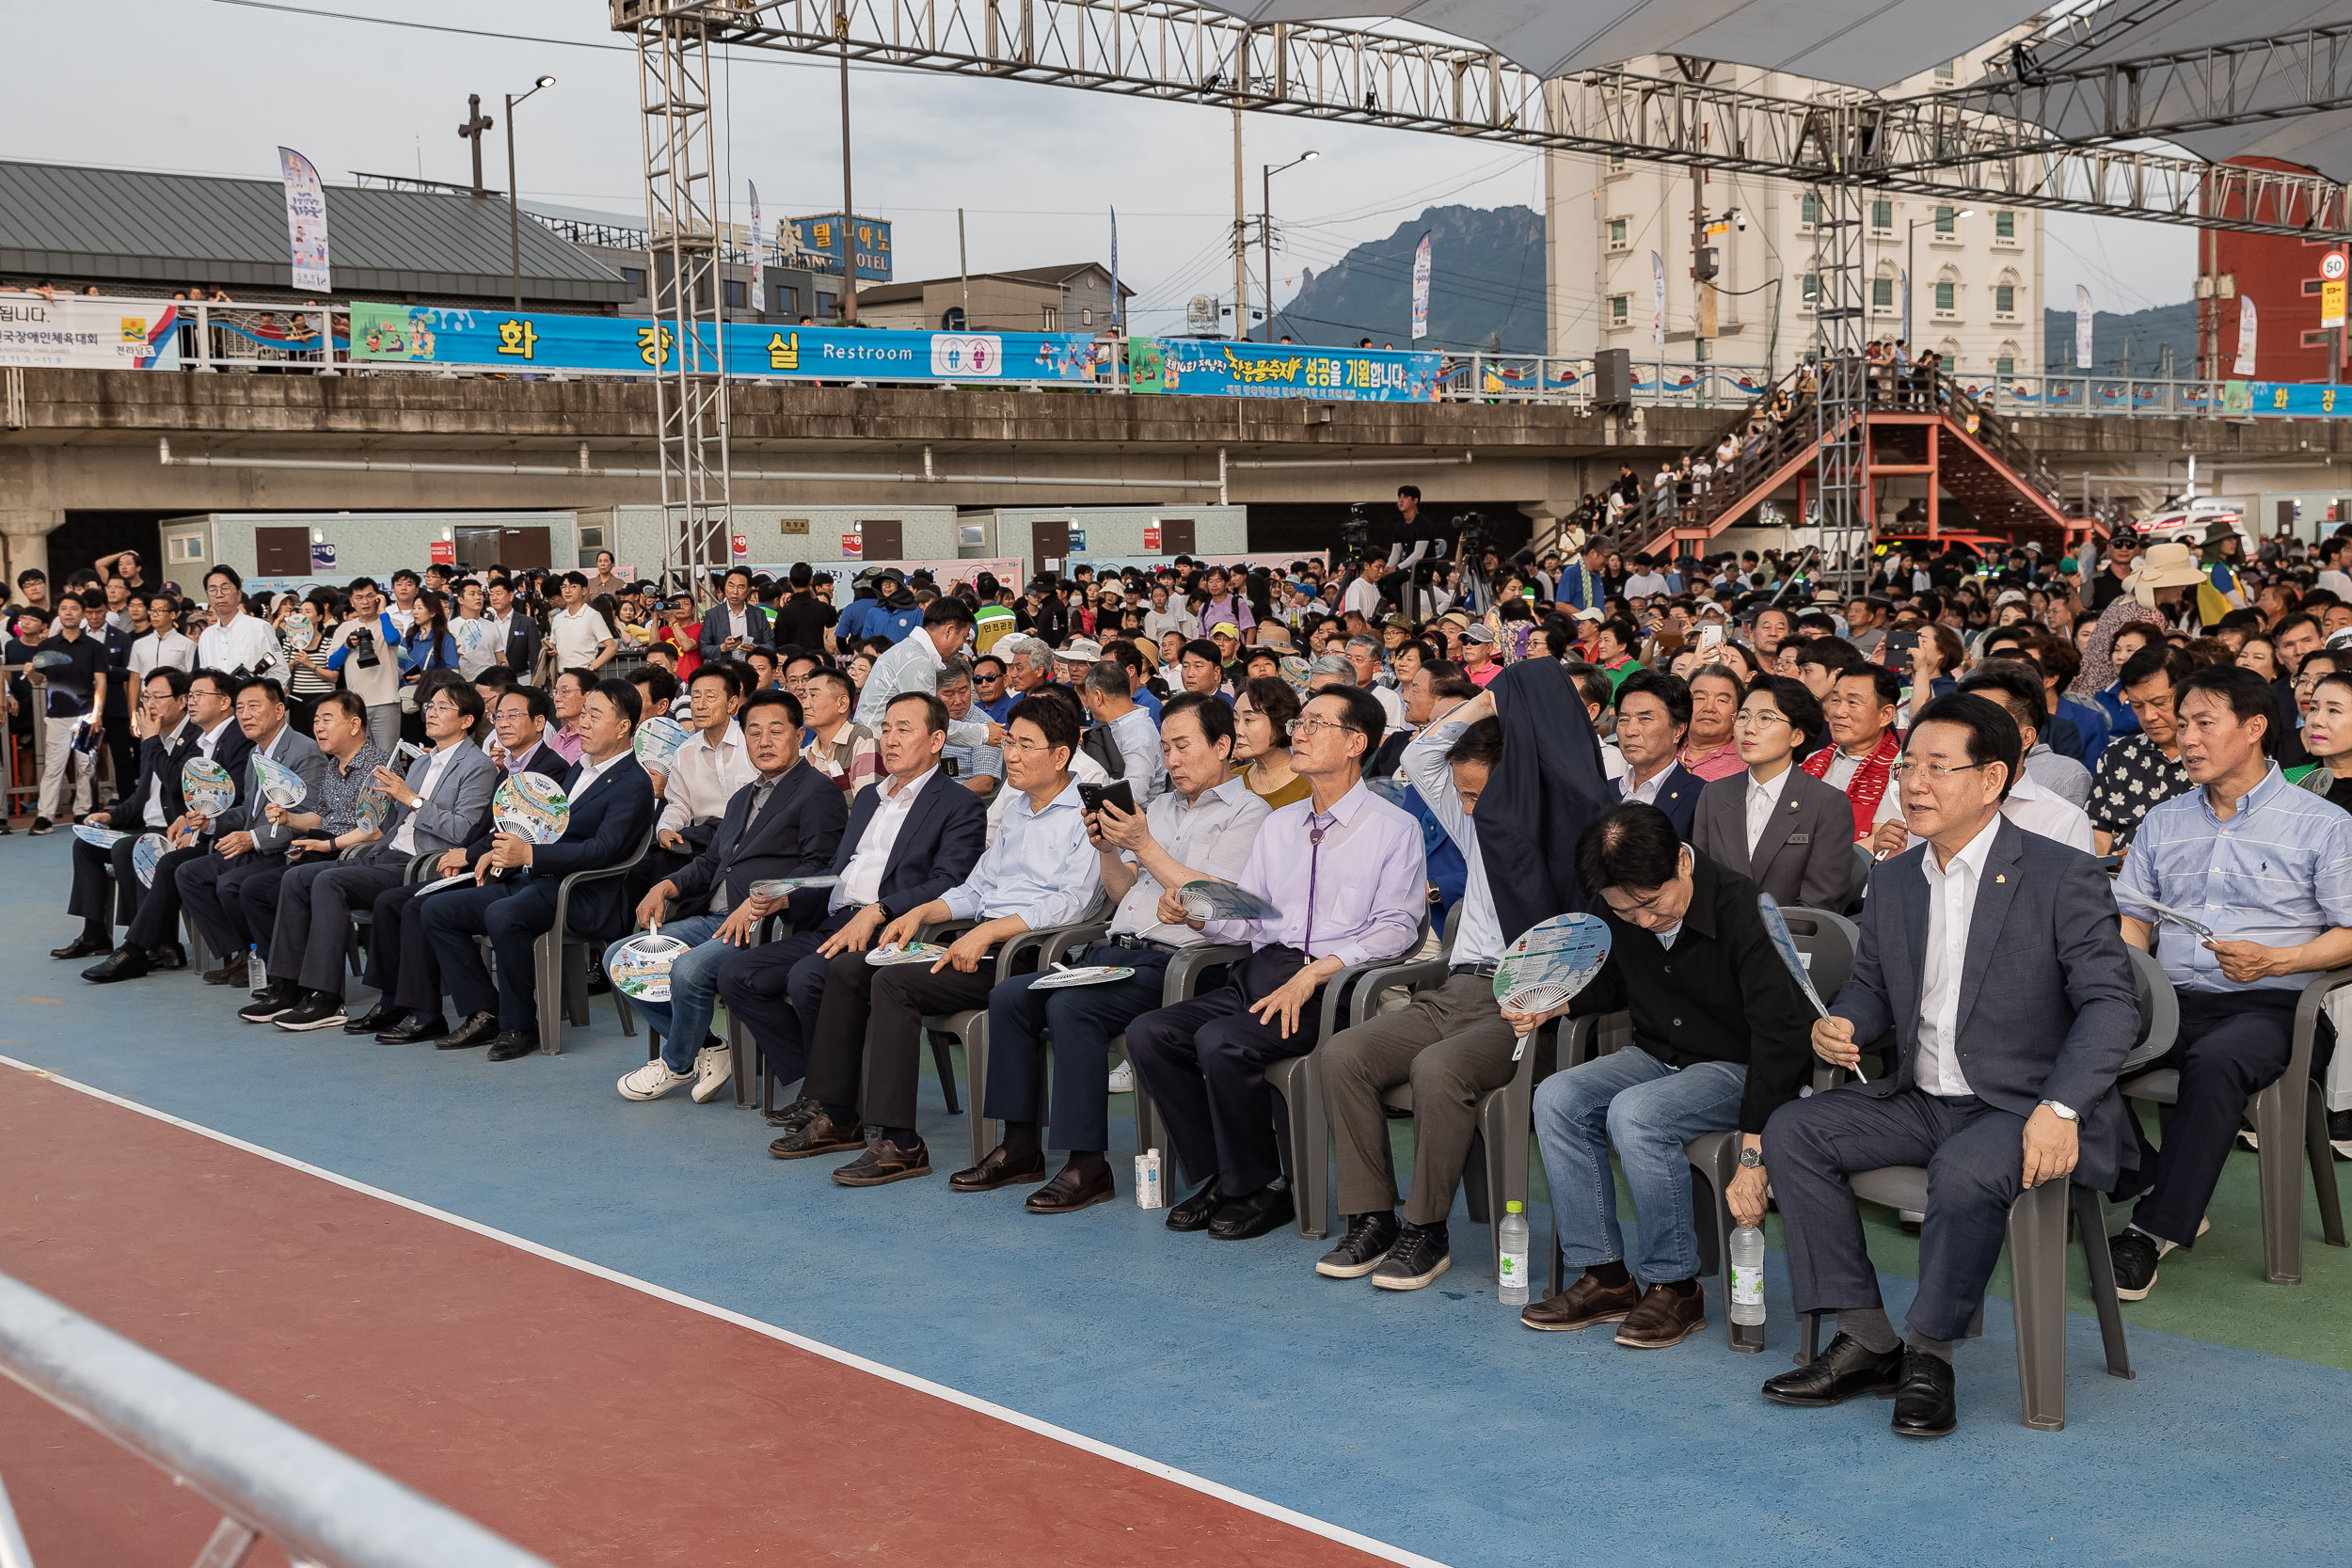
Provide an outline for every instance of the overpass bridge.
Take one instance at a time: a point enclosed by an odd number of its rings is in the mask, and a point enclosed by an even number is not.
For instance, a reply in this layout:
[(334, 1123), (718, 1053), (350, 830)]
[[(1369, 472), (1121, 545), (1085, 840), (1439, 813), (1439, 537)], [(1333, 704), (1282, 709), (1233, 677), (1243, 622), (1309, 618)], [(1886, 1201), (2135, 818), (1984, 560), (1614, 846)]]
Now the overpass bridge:
[[(1203, 503), (1223, 499), (1250, 507), (1253, 548), (1334, 547), (1348, 502), (1387, 499), (1399, 483), (1420, 483), (1437, 513), (1477, 507), (1515, 538), (1519, 517), (1537, 540), (1626, 459), (1646, 477), (1661, 460), (1715, 441), (1740, 411), (1661, 405), (1610, 413), (1528, 401), (1401, 404), (1146, 397), (1012, 388), (746, 385), (732, 393), (730, 433), (738, 504), (1006, 506)], [(655, 389), (641, 382), (26, 369), (0, 372), (0, 518), (9, 575), (46, 561), (47, 536), (76, 519), (146, 520), (201, 512), (575, 509), (660, 502)], [(2139, 480), (2144, 492), (2176, 488), (2182, 461), (2193, 452), (2207, 478), (2237, 469), (2311, 472), (2321, 489), (2352, 473), (2347, 421), (2041, 416), (2010, 426), (2072, 496)]]

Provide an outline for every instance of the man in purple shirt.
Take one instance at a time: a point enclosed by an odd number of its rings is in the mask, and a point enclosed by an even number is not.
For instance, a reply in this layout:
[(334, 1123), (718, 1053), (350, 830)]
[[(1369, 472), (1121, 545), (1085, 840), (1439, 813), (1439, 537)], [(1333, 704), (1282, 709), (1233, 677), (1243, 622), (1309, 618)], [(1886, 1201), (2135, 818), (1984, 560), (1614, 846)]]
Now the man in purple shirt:
[[(1428, 895), (1422, 833), (1417, 820), (1363, 787), (1360, 764), (1379, 744), (1385, 721), (1379, 703), (1359, 688), (1334, 685), (1316, 693), (1291, 726), (1293, 769), (1310, 782), (1311, 797), (1273, 812), (1261, 830), (1238, 885), (1279, 911), (1263, 919), (1191, 922), (1214, 942), (1248, 943), (1254, 950), (1232, 968), (1226, 985), (1208, 994), (1146, 1014), (1127, 1025), (1126, 1039), (1135, 1072), (1166, 1122), (1170, 1146), (1198, 1191), (1168, 1211), (1168, 1227), (1237, 1241), (1265, 1235), (1295, 1218), (1295, 1202), (1281, 1177), (1266, 1064), (1313, 1048), (1321, 1021), (1316, 993), (1343, 967), (1400, 956), (1417, 942)], [(1158, 918), (1170, 924), (1187, 921), (1183, 902), (1172, 890), (1162, 898)]]

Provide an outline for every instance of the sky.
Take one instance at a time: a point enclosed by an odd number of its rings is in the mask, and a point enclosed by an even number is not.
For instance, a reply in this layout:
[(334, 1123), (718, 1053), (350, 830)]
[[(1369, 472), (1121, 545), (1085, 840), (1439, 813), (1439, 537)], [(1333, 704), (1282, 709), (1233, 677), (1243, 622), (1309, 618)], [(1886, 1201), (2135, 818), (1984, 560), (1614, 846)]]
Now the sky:
[[(643, 218), (642, 159), (633, 53), (609, 29), (605, 0), (108, 0), (107, 29), (135, 49), (58, 49), (43, 70), (14, 69), (0, 103), (0, 157), (275, 179), (278, 144), (309, 154), (332, 186), (361, 171), (467, 180), (468, 151), (456, 130), (472, 91), (501, 119), (501, 96), (548, 73), (559, 79), (517, 115), (519, 182), (524, 198)], [(861, 214), (891, 219), (900, 279), (954, 275), (960, 207), (971, 271), (1108, 261), (1111, 208), (1119, 211), (1120, 265), (1136, 331), (1176, 330), (1192, 294), (1232, 293), (1232, 116), (1209, 108), (882, 69), (852, 69), (850, 82), (856, 202)], [(1321, 154), (1275, 177), (1277, 304), (1294, 292), (1301, 267), (1321, 269), (1435, 204), (1543, 206), (1540, 154), (1423, 134), (1246, 115), (1243, 155), (1248, 211), (1259, 211), (1262, 166)], [(842, 195), (837, 66), (744, 51), (724, 70), (719, 160), (742, 222), (746, 182), (759, 184), (764, 217), (838, 211)], [(2130, 310), (2188, 298), (2195, 266), (2191, 230), (2122, 220), (2057, 216), (2048, 221), (2043, 300), (2071, 307), (2076, 282), (2089, 285), (2098, 309)], [(30, 0), (0, 0), (14, 40), (60, 31)], [(503, 125), (485, 149), (488, 183), (504, 187)], [(501, 35), (492, 38), (305, 13), (392, 19)]]

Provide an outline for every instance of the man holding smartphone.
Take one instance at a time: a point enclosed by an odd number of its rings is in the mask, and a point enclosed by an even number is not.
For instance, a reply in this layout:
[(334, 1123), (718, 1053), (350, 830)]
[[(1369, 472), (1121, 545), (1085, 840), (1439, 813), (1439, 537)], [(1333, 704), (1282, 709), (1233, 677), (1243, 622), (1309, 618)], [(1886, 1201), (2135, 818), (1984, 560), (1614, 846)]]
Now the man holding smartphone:
[(977, 1164), (950, 1178), (954, 1191), (979, 1192), (1045, 1180), (1036, 1061), (1048, 1029), (1054, 1041), (1053, 1142), (1071, 1150), (1067, 1166), (1025, 1204), (1034, 1213), (1067, 1213), (1112, 1199), (1116, 1190), (1107, 1160), (1107, 1044), (1136, 1018), (1163, 1006), (1165, 970), (1177, 952), (1207, 940), (1188, 925), (1162, 923), (1158, 911), (1164, 894), (1200, 879), (1233, 881), (1240, 876), (1269, 809), (1232, 770), (1233, 717), (1220, 699), (1188, 691), (1166, 702), (1158, 733), (1168, 788), (1139, 812), (1121, 811), (1114, 799), (1089, 807), (1086, 819), (1105, 891), (1120, 900), (1106, 938), (1076, 958), (1073, 967), (1113, 966), (1133, 969), (1133, 976), (1103, 984), (1038, 990), (1036, 974), (1000, 983), (990, 995), (990, 1056), (983, 1103), (986, 1115), (1004, 1123), (1003, 1141)]

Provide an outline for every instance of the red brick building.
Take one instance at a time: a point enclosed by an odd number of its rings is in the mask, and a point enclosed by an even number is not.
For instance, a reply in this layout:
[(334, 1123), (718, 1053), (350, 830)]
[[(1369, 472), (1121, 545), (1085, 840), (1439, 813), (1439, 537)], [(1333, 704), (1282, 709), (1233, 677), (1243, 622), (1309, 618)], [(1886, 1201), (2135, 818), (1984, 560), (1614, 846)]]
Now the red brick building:
[[(2329, 349), (2343, 353), (2343, 333), (2319, 327), (2322, 258), (2344, 246), (2331, 241), (2205, 230), (2199, 233), (2200, 374), (2233, 378), (2243, 303), (2252, 299), (2257, 314), (2256, 363), (2251, 379), (2282, 382), (2352, 381), (2344, 366), (2329, 376)], [(2243, 210), (2238, 191), (2209, 186), (2208, 203), (2233, 216)], [(2257, 155), (2226, 160), (2233, 166), (2305, 172), (2300, 166)]]

